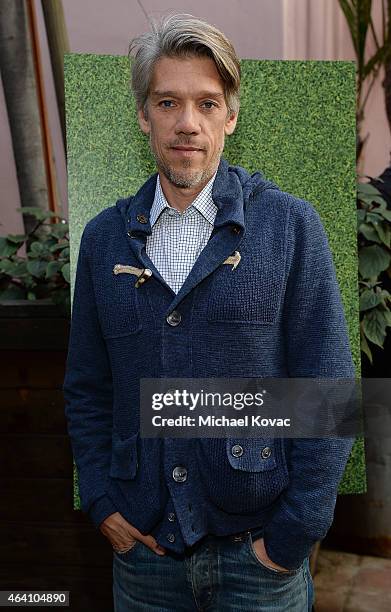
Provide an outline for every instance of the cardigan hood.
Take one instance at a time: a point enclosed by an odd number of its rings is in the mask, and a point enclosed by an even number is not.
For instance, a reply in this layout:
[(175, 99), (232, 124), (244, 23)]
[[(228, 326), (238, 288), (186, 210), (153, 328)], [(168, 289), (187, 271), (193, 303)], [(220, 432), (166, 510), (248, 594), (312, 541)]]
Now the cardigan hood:
[[(237, 224), (244, 227), (243, 213), (248, 199), (258, 195), (263, 191), (269, 189), (280, 189), (275, 183), (266, 179), (260, 170), (251, 174), (239, 166), (230, 166), (225, 159), (221, 158), (213, 186), (212, 194), (213, 200), (218, 208), (218, 212), (215, 221), (215, 227), (220, 227), (229, 224)], [(157, 172), (144, 183), (135, 196), (119, 199), (116, 203), (116, 207), (121, 216), (128, 231), (133, 232), (141, 232), (151, 235), (151, 227), (149, 221), (149, 216), (154, 197), (157, 178)]]

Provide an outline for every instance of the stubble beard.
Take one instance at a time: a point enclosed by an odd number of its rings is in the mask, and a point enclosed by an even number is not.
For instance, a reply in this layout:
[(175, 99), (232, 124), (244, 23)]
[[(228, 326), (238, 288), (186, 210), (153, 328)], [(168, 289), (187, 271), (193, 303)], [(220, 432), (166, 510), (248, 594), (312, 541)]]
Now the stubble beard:
[(206, 184), (211, 178), (215, 172), (218, 164), (224, 147), (219, 148), (214, 156), (210, 161), (207, 167), (203, 169), (191, 171), (192, 160), (187, 159), (182, 160), (180, 169), (173, 168), (166, 160), (162, 158), (152, 145), (152, 142), (150, 141), (151, 150), (156, 162), (157, 167), (174, 186), (180, 188), (194, 188), (201, 184)]

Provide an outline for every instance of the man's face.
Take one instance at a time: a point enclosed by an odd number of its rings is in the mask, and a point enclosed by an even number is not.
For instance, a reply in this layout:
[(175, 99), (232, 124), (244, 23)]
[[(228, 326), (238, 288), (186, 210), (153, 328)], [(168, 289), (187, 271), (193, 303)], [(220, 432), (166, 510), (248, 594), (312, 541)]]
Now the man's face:
[(229, 115), (225, 100), (223, 83), (213, 60), (207, 57), (176, 58), (162, 57), (155, 65), (148, 98), (146, 117), (142, 109), (138, 111), (139, 124), (143, 132), (149, 135), (151, 147), (158, 168), (170, 182), (177, 187), (188, 188), (202, 186), (212, 177), (217, 168), (224, 146), (225, 135), (234, 132), (238, 114)]

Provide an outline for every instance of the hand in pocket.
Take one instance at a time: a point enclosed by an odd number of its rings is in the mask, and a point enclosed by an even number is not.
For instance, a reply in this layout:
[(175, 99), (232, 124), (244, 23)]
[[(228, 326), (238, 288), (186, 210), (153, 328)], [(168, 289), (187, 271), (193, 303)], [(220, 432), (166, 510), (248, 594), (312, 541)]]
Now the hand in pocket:
[(101, 524), (99, 528), (102, 533), (109, 541), (114, 550), (123, 553), (135, 546), (138, 540), (157, 554), (161, 555), (165, 555), (165, 549), (158, 545), (155, 539), (152, 535), (144, 535), (127, 521), (119, 512), (115, 512), (106, 518)]
[(261, 562), (265, 565), (273, 569), (283, 572), (288, 572), (292, 570), (290, 570), (279, 565), (275, 563), (271, 560), (267, 554), (264, 543), (264, 538), (259, 538), (253, 541), (253, 546), (256, 553)]

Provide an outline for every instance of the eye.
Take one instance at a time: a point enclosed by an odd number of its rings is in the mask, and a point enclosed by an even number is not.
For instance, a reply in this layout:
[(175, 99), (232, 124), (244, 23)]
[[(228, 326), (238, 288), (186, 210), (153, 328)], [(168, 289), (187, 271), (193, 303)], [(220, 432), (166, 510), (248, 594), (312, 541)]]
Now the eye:
[(171, 100), (163, 100), (159, 102), (159, 106), (162, 106), (164, 108), (171, 108), (171, 106), (173, 103), (173, 101)]
[(211, 101), (205, 101), (201, 104), (208, 110), (209, 110), (213, 108), (213, 107), (217, 107), (217, 104)]

